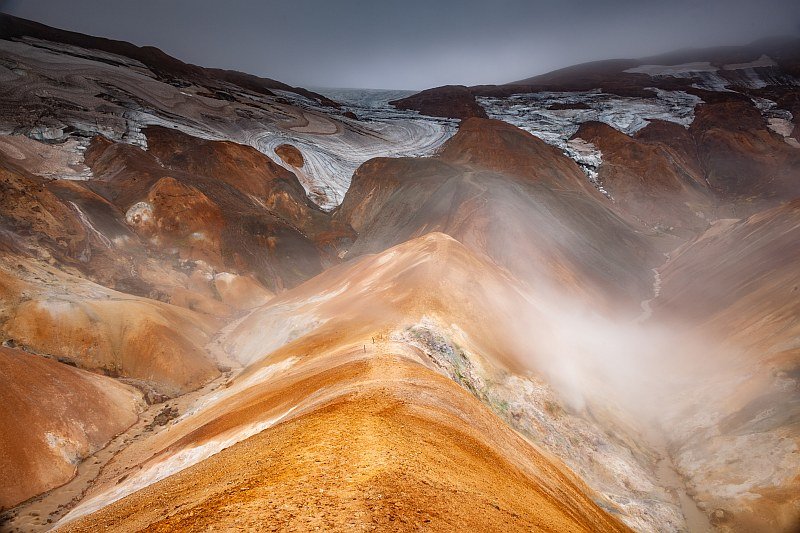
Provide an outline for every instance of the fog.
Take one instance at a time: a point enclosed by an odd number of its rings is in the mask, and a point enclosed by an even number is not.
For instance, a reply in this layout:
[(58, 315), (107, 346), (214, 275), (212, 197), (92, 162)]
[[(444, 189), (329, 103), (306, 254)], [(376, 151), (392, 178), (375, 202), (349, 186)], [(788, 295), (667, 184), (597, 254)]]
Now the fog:
[(723, 347), (719, 342), (699, 334), (698, 330), (674, 317), (659, 314), (641, 321), (624, 314), (598, 312), (589, 304), (572, 299), (563, 294), (554, 299), (555, 291), (543, 302), (541, 288), (532, 307), (516, 309), (518, 320), (509, 325), (518, 347), (518, 354), (534, 373), (541, 375), (553, 386), (567, 406), (576, 411), (602, 407), (625, 413), (643, 429), (657, 429), (669, 423), (680, 412), (690, 412), (700, 408), (699, 399), (710, 380), (720, 382), (735, 376), (725, 376), (739, 356), (730, 346)]
[(793, 0), (723, 0), (652, 2), (625, 0), (598, 1), (502, 0), (489, 3), (469, 0), (367, 2), (362, 0), (325, 1), (315, 0), (255, 2), (198, 0), (121, 2), (40, 0), (36, 2), (0, 1), (1, 11), (74, 31), (155, 46), (183, 60), (205, 66), (236, 69), (303, 86), (420, 89), (446, 84), (487, 84), (508, 82), (581, 62), (616, 57), (638, 57), (689, 47), (745, 43), (770, 35), (797, 34), (800, 21), (800, 3)]

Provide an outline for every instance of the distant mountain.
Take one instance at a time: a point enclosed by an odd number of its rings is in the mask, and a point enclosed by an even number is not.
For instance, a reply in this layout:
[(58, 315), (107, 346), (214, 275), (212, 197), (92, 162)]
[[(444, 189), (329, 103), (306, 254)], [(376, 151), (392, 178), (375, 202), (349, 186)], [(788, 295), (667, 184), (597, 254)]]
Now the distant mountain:
[(293, 87), (279, 81), (231, 70), (207, 68), (185, 63), (152, 46), (139, 47), (128, 42), (96, 37), (51, 27), (32, 21), (0, 13), (0, 39), (14, 39), (33, 38), (88, 49), (97, 50), (132, 59), (141, 62), (166, 81), (179, 84), (181, 80), (196, 82), (209, 85), (211, 89), (222, 89), (213, 82), (223, 81), (263, 94), (272, 94), (271, 90), (281, 90), (295, 93), (317, 101), (323, 105), (338, 108), (339, 104), (320, 94), (298, 87)]
[(467, 95), (489, 97), (505, 97), (516, 94), (546, 91), (572, 92), (597, 90), (621, 96), (653, 96), (647, 89), (653, 87), (668, 90), (683, 90), (702, 97), (711, 97), (708, 92), (729, 90), (740, 91), (761, 90), (778, 87), (797, 87), (800, 83), (800, 38), (786, 37), (759, 40), (748, 45), (682, 50), (645, 58), (604, 60), (581, 64), (505, 84), (476, 86), (461, 90), (458, 99), (453, 99), (450, 106), (431, 103), (443, 100), (453, 91), (449, 86), (430, 89), (395, 102), (399, 107), (419, 110), (421, 113), (450, 118), (462, 118), (481, 115), (480, 111), (468, 111), (475, 108)]

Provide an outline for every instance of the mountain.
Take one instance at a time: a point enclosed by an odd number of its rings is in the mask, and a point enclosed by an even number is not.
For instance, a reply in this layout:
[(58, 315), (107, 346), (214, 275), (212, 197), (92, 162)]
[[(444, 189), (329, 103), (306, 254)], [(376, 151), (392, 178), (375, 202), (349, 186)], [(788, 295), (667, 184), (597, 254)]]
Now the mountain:
[[(434, 233), (356, 262), (337, 267), (253, 311), (219, 341), (222, 348), (249, 366), (219, 394), (180, 420), (143, 469), (119, 482), (109, 478), (91, 492), (85, 503), (65, 518), (67, 531), (84, 531), (99, 524), (123, 519), (134, 527), (283, 527), (287, 528), (392, 526), (446, 529), (456, 526), (483, 529), (502, 521), (521, 529), (540, 528), (623, 531), (628, 529), (609, 516), (587, 494), (587, 489), (560, 464), (519, 437), (474, 396), (440, 374), (439, 363), (395, 336), (403, 331), (395, 321), (432, 312), (436, 307), (417, 296), (442, 304), (442, 319), (461, 307), (448, 301), (444, 286), (432, 293), (425, 288), (439, 286), (443, 267), (457, 288), (461, 275), (492, 280), (502, 290), (502, 275), (449, 237)], [(287, 339), (280, 319), (292, 321), (296, 333)], [(201, 461), (213, 449), (225, 449), (209, 460)], [(316, 513), (301, 513), (303, 505), (318, 508)], [(233, 514), (226, 510), (232, 503), (242, 510)], [(181, 507), (177, 514), (168, 511), (175, 503)], [(101, 512), (85, 515), (102, 505)]]
[(4, 39), (33, 39), (64, 44), (84, 50), (106, 52), (113, 57), (103, 57), (109, 64), (123, 65), (124, 61), (115, 60), (113, 56), (136, 61), (146, 66), (161, 79), (168, 83), (180, 83), (182, 79), (202, 82), (211, 92), (220, 91), (217, 96), (226, 96), (224, 83), (229, 83), (254, 92), (269, 95), (273, 94), (270, 90), (280, 90), (295, 93), (317, 101), (326, 106), (337, 108), (339, 104), (323, 96), (300, 87), (292, 87), (279, 81), (230, 70), (205, 68), (183, 62), (166, 54), (159, 49), (151, 46), (139, 47), (127, 42), (95, 37), (51, 27), (0, 12), (0, 35)]
[(772, 39), (741, 47), (682, 51), (657, 57), (580, 65), (509, 85), (436, 88), (421, 92), (346, 90), (312, 92), (265, 78), (187, 64), (156, 49), (74, 33), (3, 15), (0, 25), (0, 417), (0, 529), (14, 531), (319, 529), (706, 532), (795, 531), (799, 523), (798, 324), (800, 193), (796, 41)]
[(437, 156), (429, 158), (371, 160), (358, 169), (344, 202), (335, 215), (352, 226), (358, 235), (347, 256), (374, 251), (432, 231), (445, 232), (532, 284), (579, 294), (591, 301), (621, 304), (625, 302), (637, 309), (642, 296), (651, 290), (648, 270), (659, 262), (656, 245), (645, 236), (643, 227), (627, 223), (608, 208), (605, 198), (588, 183), (578, 165), (551, 146), (530, 134), (503, 122), (472, 118), (463, 122), (457, 134), (448, 141)]
[(400, 110), (416, 110), (425, 115), (459, 119), (463, 119), (471, 117), (487, 118), (486, 112), (476, 101), (470, 90), (464, 86), (446, 86), (433, 89), (429, 89), (408, 97), (388, 102)]
[(3, 409), (2, 414), (4, 431), (0, 440), (0, 446), (5, 452), (0, 460), (5, 480), (0, 491), (0, 506), (7, 508), (15, 505), (29, 497), (65, 483), (75, 474), (76, 466), (81, 460), (103, 447), (108, 440), (134, 423), (140, 410), (141, 396), (133, 387), (126, 386), (112, 379), (76, 369), (52, 360), (3, 347), (0, 351)]
[[(398, 106), (417, 110), (424, 114), (460, 119), (472, 116), (483, 116), (474, 105), (475, 97), (508, 97), (513, 95), (540, 92), (582, 92), (596, 90), (625, 97), (653, 97), (652, 88), (674, 91), (681, 90), (709, 99), (724, 98), (730, 95), (716, 93), (733, 91), (760, 95), (780, 88), (779, 93), (795, 95), (800, 68), (800, 40), (795, 37), (761, 39), (747, 45), (699, 49), (688, 49), (646, 58), (605, 60), (581, 64), (501, 85), (488, 85), (468, 87), (445, 86), (426, 90), (393, 103)], [(445, 105), (450, 95), (451, 106)], [(479, 114), (470, 114), (470, 108)]]

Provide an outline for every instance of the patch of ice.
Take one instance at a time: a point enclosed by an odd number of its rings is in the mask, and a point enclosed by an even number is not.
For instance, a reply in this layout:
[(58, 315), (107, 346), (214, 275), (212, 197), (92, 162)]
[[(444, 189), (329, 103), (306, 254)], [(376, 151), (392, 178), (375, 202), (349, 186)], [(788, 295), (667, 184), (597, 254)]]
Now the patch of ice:
[(791, 135), (794, 130), (795, 125), (793, 121), (793, 116), (791, 112), (787, 110), (777, 108), (777, 103), (769, 99), (757, 97), (751, 97), (754, 104), (759, 110), (767, 122), (767, 125), (770, 130), (782, 136), (786, 142), (792, 146), (800, 148), (800, 144)]
[[(339, 133), (322, 135), (304, 131), (276, 130), (267, 135), (260, 135), (249, 143), (280, 165), (296, 174), (311, 198), (324, 209), (331, 209), (341, 203), (348, 188), (353, 173), (363, 162), (376, 157), (414, 157), (431, 155), (456, 132), (456, 121), (421, 116), (417, 112), (396, 110), (387, 103), (394, 98), (405, 96), (405, 92), (372, 90), (319, 89), (323, 95), (346, 102), (345, 110), (354, 112), (359, 120), (354, 120), (344, 117), (334, 117), (344, 126)], [(285, 143), (293, 144), (303, 154), (305, 162), (302, 170), (298, 170), (274, 155), (275, 147)], [(281, 93), (283, 97), (299, 108), (328, 114), (332, 112), (309, 99), (292, 93)]]
[(599, 180), (599, 175), (598, 170), (602, 162), (602, 153), (595, 145), (580, 138), (568, 139), (562, 148), (585, 172), (589, 180), (601, 193), (611, 199), (611, 196), (602, 186)]
[(686, 63), (677, 65), (642, 65), (623, 71), (627, 73), (643, 73), (655, 78), (668, 77), (688, 79), (695, 78), (699, 81), (692, 86), (702, 89), (716, 91), (730, 91), (731, 86), (754, 89), (761, 88), (771, 84), (796, 84), (797, 80), (791, 76), (781, 73), (776, 69), (778, 65), (769, 56), (763, 55), (752, 62), (725, 64), (721, 69), (707, 62)]
[(708, 62), (693, 62), (674, 65), (664, 65), (650, 64), (642, 65), (625, 70), (624, 73), (641, 73), (653, 76), (691, 77), (692, 74), (702, 72), (715, 72), (719, 69)]
[[(322, 106), (319, 102), (289, 92), (270, 97), (230, 87), (235, 102), (193, 95), (190, 89), (176, 87), (158, 79), (147, 69), (123, 57), (56, 43), (3, 41), (3, 54), (21, 70), (36, 73), (35, 83), (0, 66), (0, 76), (10, 99), (6, 109), (21, 109), (45, 95), (66, 103), (55, 110), (56, 115), (27, 132), (28, 137), (45, 141), (64, 140), (70, 136), (85, 139), (98, 135), (147, 149), (147, 140), (142, 130), (145, 126), (158, 125), (205, 139), (231, 141), (251, 146), (290, 171), (296, 172), (273, 153), (274, 147), (287, 142), (299, 147), (307, 163), (297, 176), (310, 198), (324, 209), (331, 209), (341, 203), (355, 169), (367, 160), (375, 157), (422, 156), (434, 153), (457, 129), (452, 121), (433, 119), (411, 111), (400, 111), (389, 106), (388, 101), (405, 94), (382, 91), (350, 91), (346, 108), (357, 113), (358, 121), (342, 116), (343, 111)], [(0, 114), (0, 131), (16, 132), (26, 127), (19, 113)], [(301, 112), (314, 124), (303, 127)], [(283, 104), (287, 100), (296, 108), (290, 109)]]
[[(688, 127), (694, 119), (694, 107), (703, 100), (683, 91), (668, 91), (652, 88), (656, 98), (642, 98), (622, 97), (605, 93), (598, 90), (583, 92), (544, 92), (514, 95), (507, 98), (477, 97), (478, 101), (491, 118), (500, 119), (529, 132), (550, 144), (559, 148), (583, 168), (589, 180), (600, 190), (603, 185), (598, 182), (597, 169), (602, 162), (602, 154), (592, 144), (570, 139), (578, 130), (580, 124), (590, 121), (603, 122), (626, 134), (630, 135), (643, 128), (653, 119), (667, 120)], [(548, 109), (554, 104), (585, 104), (589, 109)]]
[(36, 126), (29, 130), (28, 135), (31, 138), (40, 141), (51, 141), (64, 139), (64, 133), (63, 128), (42, 126)]
[(728, 91), (729, 81), (719, 74), (719, 69), (707, 62), (696, 62), (676, 65), (643, 65), (626, 70), (627, 73), (643, 73), (655, 78), (664, 77), (682, 78), (685, 79), (696, 78), (700, 81), (692, 85), (699, 88), (716, 91)]
[(0, 135), (0, 152), (10, 158), (22, 161), (27, 170), (34, 174), (51, 179), (59, 179), (83, 181), (93, 177), (91, 170), (84, 163), (84, 154), (88, 141), (84, 139), (69, 138), (65, 140), (57, 139), (57, 142), (43, 140), (35, 135)]
[(778, 66), (774, 60), (763, 53), (758, 59), (750, 62), (742, 63), (727, 64), (723, 66), (723, 70), (731, 70), (750, 69), (757, 68), (774, 67)]

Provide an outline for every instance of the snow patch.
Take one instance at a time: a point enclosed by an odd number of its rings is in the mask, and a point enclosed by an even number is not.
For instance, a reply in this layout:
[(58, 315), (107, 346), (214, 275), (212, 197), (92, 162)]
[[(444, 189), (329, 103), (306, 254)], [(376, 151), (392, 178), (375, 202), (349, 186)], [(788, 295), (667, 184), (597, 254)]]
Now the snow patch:
[(730, 86), (740, 87), (753, 89), (762, 88), (772, 84), (782, 85), (787, 84), (796, 84), (797, 80), (791, 76), (782, 74), (776, 69), (777, 63), (767, 55), (763, 55), (756, 60), (742, 63), (735, 63), (723, 65), (721, 69), (708, 62), (698, 62), (675, 65), (659, 65), (651, 64), (639, 66), (625, 70), (626, 73), (641, 73), (656, 78), (668, 77), (699, 80), (692, 86), (702, 89), (716, 91), (731, 91)]
[(795, 126), (792, 113), (787, 110), (778, 108), (776, 102), (765, 98), (755, 97), (751, 97), (754, 104), (759, 110), (767, 122), (768, 128), (782, 137), (786, 143), (798, 148), (800, 148), (800, 144), (796, 139), (791, 136)]
[(624, 73), (638, 73), (654, 76), (691, 77), (692, 74), (702, 72), (715, 72), (719, 70), (708, 62), (693, 62), (674, 65), (664, 65), (650, 64), (642, 65), (625, 70)]
[(153, 206), (149, 203), (141, 201), (135, 204), (128, 209), (126, 213), (126, 222), (132, 226), (142, 226), (150, 223), (153, 217)]
[(733, 70), (748, 69), (759, 68), (774, 67), (778, 66), (774, 60), (763, 53), (757, 60), (744, 63), (727, 64), (723, 66), (723, 70)]

